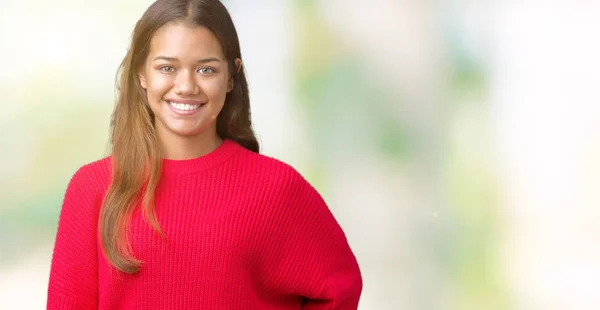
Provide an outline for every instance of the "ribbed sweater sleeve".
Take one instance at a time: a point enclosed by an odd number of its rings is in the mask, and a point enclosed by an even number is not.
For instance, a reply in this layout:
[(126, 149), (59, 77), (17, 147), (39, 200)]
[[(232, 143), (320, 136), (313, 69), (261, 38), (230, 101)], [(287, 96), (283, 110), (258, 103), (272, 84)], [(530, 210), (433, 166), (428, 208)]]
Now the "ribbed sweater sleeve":
[(52, 258), (47, 299), (47, 309), (51, 310), (76, 309), (96, 309), (98, 297), (97, 289), (98, 277), (97, 237), (98, 209), (101, 199), (97, 184), (94, 180), (94, 175), (98, 175), (99, 171), (90, 171), (90, 167), (84, 166), (77, 171), (69, 183), (60, 213), (57, 234)]
[(289, 171), (281, 188), (279, 210), (274, 213), (278, 218), (272, 222), (276, 223), (272, 236), (274, 247), (268, 256), (268, 265), (274, 268), (271, 278), (274, 285), (280, 285), (282, 290), (304, 298), (303, 309), (334, 309), (338, 310), (351, 309), (357, 309), (362, 289), (362, 277), (357, 261), (347, 241), (345, 234), (321, 196), (301, 175), (294, 171)]

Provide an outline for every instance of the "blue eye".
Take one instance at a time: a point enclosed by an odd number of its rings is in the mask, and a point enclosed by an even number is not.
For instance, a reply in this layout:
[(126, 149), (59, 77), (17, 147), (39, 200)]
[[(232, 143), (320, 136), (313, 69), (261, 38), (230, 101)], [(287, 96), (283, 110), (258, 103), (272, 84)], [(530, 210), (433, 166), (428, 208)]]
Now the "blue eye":
[(198, 71), (203, 74), (207, 74), (216, 73), (214, 72), (216, 71), (211, 68), (202, 68), (198, 70)]
[(159, 68), (159, 70), (166, 73), (170, 73), (174, 71), (175, 69), (173, 67), (169, 66), (163, 66)]

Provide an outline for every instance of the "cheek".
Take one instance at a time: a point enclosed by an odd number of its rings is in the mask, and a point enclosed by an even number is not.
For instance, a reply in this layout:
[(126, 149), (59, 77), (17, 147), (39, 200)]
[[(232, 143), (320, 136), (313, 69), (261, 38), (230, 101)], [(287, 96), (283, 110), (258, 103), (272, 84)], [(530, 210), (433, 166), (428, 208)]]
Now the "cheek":
[(227, 80), (221, 78), (207, 81), (202, 88), (209, 99), (215, 101), (224, 101), (227, 93)]
[(170, 78), (163, 76), (157, 75), (150, 76), (148, 80), (147, 90), (150, 101), (156, 96), (161, 96), (172, 87), (173, 83)]

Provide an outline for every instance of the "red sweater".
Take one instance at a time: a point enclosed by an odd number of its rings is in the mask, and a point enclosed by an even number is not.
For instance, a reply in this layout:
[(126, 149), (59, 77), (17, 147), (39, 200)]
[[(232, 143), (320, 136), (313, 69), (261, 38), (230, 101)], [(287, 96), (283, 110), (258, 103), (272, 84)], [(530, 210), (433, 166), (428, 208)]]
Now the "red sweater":
[(132, 219), (129, 238), (135, 257), (143, 261), (141, 271), (131, 275), (118, 272), (107, 263), (100, 250), (97, 234), (99, 209), (110, 182), (110, 157), (81, 167), (71, 179), (62, 206), (51, 267), (47, 305), (48, 309), (323, 309), (356, 309), (362, 289), (362, 280), (359, 267), (343, 232), (319, 194), (300, 174), (287, 164), (247, 150), (231, 140), (226, 140), (219, 148), (207, 155), (189, 160), (164, 160), (162, 177), (156, 192), (156, 214), (167, 239), (157, 235), (138, 212)]

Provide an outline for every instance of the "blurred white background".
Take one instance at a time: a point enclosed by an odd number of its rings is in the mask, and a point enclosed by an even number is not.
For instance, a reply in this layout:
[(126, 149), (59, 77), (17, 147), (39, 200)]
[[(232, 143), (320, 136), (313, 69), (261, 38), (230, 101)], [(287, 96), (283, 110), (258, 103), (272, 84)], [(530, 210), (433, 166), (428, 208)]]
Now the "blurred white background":
[[(362, 269), (365, 284), (359, 309), (506, 309), (525, 310), (600, 309), (600, 224), (600, 39), (600, 5), (599, 1), (371, 0), (230, 0), (224, 2), (230, 10), (239, 33), (250, 85), (253, 119), (264, 153), (294, 165), (322, 194), (347, 234)], [(68, 180), (79, 166), (107, 155), (108, 128), (114, 97), (114, 78), (134, 25), (152, 1), (0, 0), (0, 97), (3, 103), (0, 115), (0, 291), (0, 309), (44, 309), (49, 269), (58, 216)]]

